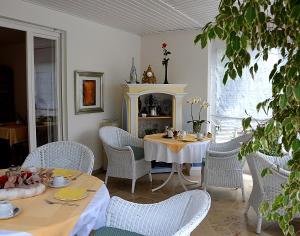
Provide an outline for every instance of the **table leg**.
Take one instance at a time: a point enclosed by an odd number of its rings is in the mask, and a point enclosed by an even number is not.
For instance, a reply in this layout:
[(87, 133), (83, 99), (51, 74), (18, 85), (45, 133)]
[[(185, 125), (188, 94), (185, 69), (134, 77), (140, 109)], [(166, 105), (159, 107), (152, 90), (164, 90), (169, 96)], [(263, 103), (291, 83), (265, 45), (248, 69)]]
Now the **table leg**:
[(180, 172), (179, 173), (184, 180), (191, 183), (196, 184), (198, 184), (202, 182), (200, 181), (194, 181), (189, 179), (183, 174), (182, 169), (183, 168), (180, 168)]
[(152, 192), (156, 191), (160, 189), (166, 185), (170, 180), (174, 174), (176, 168), (176, 164), (174, 162), (172, 165), (172, 170), (166, 181), (161, 185), (156, 188), (152, 189)]
[(182, 176), (183, 176), (182, 172), (182, 168), (180, 164), (176, 164), (177, 169), (178, 177), (179, 180), (181, 185), (186, 192), (188, 190), (185, 184), (184, 184)]

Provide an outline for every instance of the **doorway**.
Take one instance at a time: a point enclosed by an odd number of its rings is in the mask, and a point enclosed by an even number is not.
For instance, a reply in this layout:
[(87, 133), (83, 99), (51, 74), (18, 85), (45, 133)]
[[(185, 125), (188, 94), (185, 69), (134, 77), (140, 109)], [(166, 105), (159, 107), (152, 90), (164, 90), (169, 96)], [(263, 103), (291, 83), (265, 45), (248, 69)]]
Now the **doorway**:
[(29, 149), (28, 142), (27, 115), (26, 62), (26, 34), (24, 31), (0, 27), (0, 152), (2, 157), (0, 159), (0, 167), (4, 168), (12, 164), (20, 164), (28, 154)]
[(63, 139), (62, 124), (62, 111), (61, 60), (60, 33), (41, 29), (41, 27), (34, 28), (29, 25), (22, 25), (12, 22), (0, 21), (0, 120), (0, 168), (6, 168), (12, 165), (21, 165), (30, 151), (47, 143), (57, 141)]

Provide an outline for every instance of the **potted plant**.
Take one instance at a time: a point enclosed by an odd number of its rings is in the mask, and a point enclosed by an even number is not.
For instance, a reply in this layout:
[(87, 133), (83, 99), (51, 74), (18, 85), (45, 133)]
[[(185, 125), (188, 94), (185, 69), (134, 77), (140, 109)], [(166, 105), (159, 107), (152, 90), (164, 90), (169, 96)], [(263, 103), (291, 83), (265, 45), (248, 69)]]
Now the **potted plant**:
[[(208, 123), (210, 122), (203, 119), (201, 119), (201, 113), (203, 109), (207, 109), (209, 105), (209, 103), (205, 101), (202, 101), (202, 99), (197, 97), (195, 97), (188, 100), (187, 103), (190, 104), (191, 112), (191, 120), (187, 121), (187, 123), (192, 123), (193, 133), (197, 134), (201, 133), (202, 124), (204, 123)], [(194, 105), (198, 105), (199, 110), (197, 119), (194, 118), (193, 109)]]
[[(292, 158), (288, 163), (288, 167), (291, 171), (287, 182), (283, 187), (281, 193), (274, 200), (272, 204), (263, 204), (262, 211), (269, 221), (277, 221), (285, 235), (296, 235), (293, 225), (290, 224), (295, 216), (300, 213), (300, 96), (300, 13), (300, 2), (291, 0), (275, 1), (263, 0), (259, 1), (247, 0), (240, 1), (230, 0), (222, 0), (219, 5), (218, 12), (214, 22), (207, 23), (203, 28), (200, 34), (196, 36), (194, 43), (200, 43), (202, 48), (206, 47), (209, 40), (220, 39), (226, 43), (226, 49), (222, 60), (226, 60), (223, 82), (225, 85), (229, 78), (234, 80), (241, 76), (245, 70), (249, 70), (251, 76), (254, 80), (259, 67), (258, 59), (268, 60), (271, 49), (278, 49), (282, 58), (275, 62), (268, 76), (269, 80), (272, 84), (272, 96), (257, 105), (257, 110), (272, 111), (272, 119), (258, 124), (253, 133), (253, 139), (243, 145), (239, 157), (240, 158), (253, 152), (262, 151), (278, 156), (282, 156), (285, 150)], [(243, 130), (250, 128), (252, 117), (243, 120)], [(256, 58), (251, 58), (249, 51), (256, 51)], [(271, 173), (264, 170), (262, 174)], [(284, 211), (284, 216), (278, 213)]]

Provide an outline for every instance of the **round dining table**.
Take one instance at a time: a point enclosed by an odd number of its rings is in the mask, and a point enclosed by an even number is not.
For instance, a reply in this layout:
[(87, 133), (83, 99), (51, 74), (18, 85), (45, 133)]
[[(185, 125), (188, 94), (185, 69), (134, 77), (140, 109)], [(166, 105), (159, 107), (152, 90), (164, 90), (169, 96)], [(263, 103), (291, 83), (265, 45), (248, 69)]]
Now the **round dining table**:
[[(96, 177), (85, 174), (80, 174), (77, 178), (72, 180), (69, 186), (83, 188), (87, 190), (87, 197), (80, 200), (69, 202), (60, 201), (55, 199), (54, 195), (60, 189), (47, 187), (45, 192), (37, 196), (21, 199), (11, 200), (11, 203), (21, 209), (21, 213), (13, 218), (4, 220), (0, 220), (0, 236), (59, 236), (70, 235), (85, 236), (89, 235), (92, 230), (99, 229), (105, 225), (105, 218), (106, 212), (110, 199), (109, 193), (104, 183)], [(55, 204), (49, 204), (49, 202), (55, 202)]]
[(202, 163), (203, 158), (205, 158), (207, 148), (210, 142), (210, 138), (203, 138), (198, 141), (194, 135), (188, 135), (182, 139), (169, 138), (165, 137), (165, 134), (161, 134), (146, 135), (144, 138), (144, 143), (145, 161), (154, 161), (159, 162), (172, 163), (172, 169), (169, 176), (164, 183), (156, 188), (152, 189), (153, 192), (160, 189), (166, 185), (171, 179), (175, 172), (177, 172), (180, 183), (185, 190), (187, 190), (187, 186), (185, 185), (184, 181), (196, 184), (199, 184), (199, 181), (193, 181), (187, 178), (182, 172), (182, 167), (184, 163)]

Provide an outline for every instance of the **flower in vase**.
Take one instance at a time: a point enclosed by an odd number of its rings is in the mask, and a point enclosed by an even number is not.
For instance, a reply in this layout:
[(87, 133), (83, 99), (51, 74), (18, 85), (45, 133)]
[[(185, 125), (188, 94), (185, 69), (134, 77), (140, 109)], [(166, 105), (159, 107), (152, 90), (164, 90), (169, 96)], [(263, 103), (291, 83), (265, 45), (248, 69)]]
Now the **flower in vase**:
[[(201, 132), (201, 128), (203, 123), (208, 123), (210, 122), (203, 119), (201, 119), (201, 113), (203, 109), (207, 109), (209, 105), (210, 104), (206, 101), (202, 101), (201, 97), (194, 97), (192, 98), (187, 100), (187, 103), (190, 104), (191, 108), (191, 120), (186, 123), (192, 123), (193, 127), (193, 133), (199, 133)], [(197, 119), (194, 118), (193, 105), (196, 105), (194, 104), (199, 104), (199, 108), (200, 107)]]

